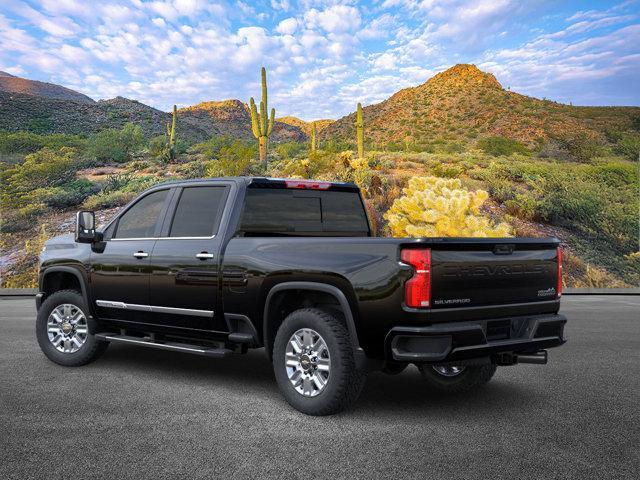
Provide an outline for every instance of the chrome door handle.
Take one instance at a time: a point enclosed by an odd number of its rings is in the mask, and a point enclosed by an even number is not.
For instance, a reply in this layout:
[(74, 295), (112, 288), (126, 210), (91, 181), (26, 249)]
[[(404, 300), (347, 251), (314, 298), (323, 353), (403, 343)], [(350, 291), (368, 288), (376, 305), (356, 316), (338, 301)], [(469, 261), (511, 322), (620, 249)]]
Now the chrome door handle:
[(150, 255), (147, 253), (142, 251), (138, 251), (138, 252), (133, 253), (133, 256), (140, 259), (148, 257)]
[(210, 253), (205, 252), (201, 252), (197, 254), (196, 253), (196, 258), (203, 260), (206, 259), (210, 259), (214, 257), (214, 255)]

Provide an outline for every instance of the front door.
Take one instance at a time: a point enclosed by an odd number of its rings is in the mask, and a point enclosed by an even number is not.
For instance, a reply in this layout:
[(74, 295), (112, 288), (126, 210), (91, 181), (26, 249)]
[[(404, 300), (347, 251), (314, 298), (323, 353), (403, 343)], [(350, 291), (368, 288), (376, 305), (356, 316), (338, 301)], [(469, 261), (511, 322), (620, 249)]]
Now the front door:
[(168, 204), (169, 188), (153, 191), (141, 198), (124, 211), (109, 228), (101, 249), (94, 249), (91, 255), (91, 287), (98, 318), (143, 322), (149, 321), (149, 294), (150, 260), (165, 210)]
[(151, 258), (150, 301), (153, 311), (154, 323), (185, 328), (222, 331), (227, 330), (223, 312), (219, 311), (220, 272), (219, 268), (222, 239), (217, 233), (228, 195), (229, 186), (222, 184), (209, 184), (200, 186), (186, 186), (179, 189), (174, 196), (175, 200), (167, 217), (163, 231), (154, 248)]

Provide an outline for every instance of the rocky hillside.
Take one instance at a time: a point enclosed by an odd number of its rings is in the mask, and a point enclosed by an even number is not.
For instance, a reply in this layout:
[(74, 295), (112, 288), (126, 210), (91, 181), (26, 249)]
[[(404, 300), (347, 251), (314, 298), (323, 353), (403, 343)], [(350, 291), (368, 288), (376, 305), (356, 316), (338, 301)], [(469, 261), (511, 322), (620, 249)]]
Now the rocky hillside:
[(308, 136), (311, 132), (312, 124), (315, 123), (317, 132), (321, 131), (334, 122), (334, 120), (328, 119), (324, 119), (316, 120), (309, 122), (305, 121), (294, 116), (286, 116), (275, 119), (278, 121), (296, 127), (300, 129)]
[[(230, 136), (249, 140), (253, 138), (251, 127), (250, 113), (247, 105), (239, 100), (231, 100), (203, 102), (193, 106), (183, 108), (178, 110), (178, 117), (187, 121), (198, 128), (207, 132), (209, 137), (214, 134)], [(271, 139), (276, 142), (289, 141), (302, 141), (306, 139), (305, 132), (299, 127), (276, 120)]]
[[(480, 71), (475, 65), (459, 64), (433, 77), (423, 84), (399, 91), (383, 102), (365, 107), (363, 111), (366, 141), (374, 145), (384, 145), (392, 142), (426, 144), (436, 141), (453, 140), (464, 143), (472, 143), (480, 136), (502, 136), (514, 139), (531, 146), (549, 139), (583, 134), (589, 137), (602, 140), (606, 129), (627, 130), (640, 118), (640, 107), (575, 107), (529, 97), (504, 89), (493, 75)], [(336, 121), (322, 131), (321, 138), (334, 138), (350, 142), (354, 141), (355, 112)]]
[[(140, 126), (147, 137), (164, 134), (166, 123), (170, 121), (170, 114), (136, 101), (121, 97), (97, 102), (82, 94), (61, 86), (17, 78), (3, 72), (0, 76), (0, 130), (16, 131), (25, 130), (40, 133), (90, 134), (108, 128), (120, 128), (129, 121)], [(238, 100), (205, 102), (179, 110), (178, 137), (191, 143), (203, 141), (214, 135), (225, 135), (245, 139), (252, 139), (250, 117), (247, 105)], [(297, 126), (276, 121), (271, 139), (276, 142), (307, 139), (304, 130)]]
[(5, 72), (0, 71), (0, 92), (12, 94), (24, 94), (33, 95), (44, 98), (77, 102), (82, 103), (94, 103), (94, 100), (83, 94), (59, 85), (22, 78), (11, 75)]

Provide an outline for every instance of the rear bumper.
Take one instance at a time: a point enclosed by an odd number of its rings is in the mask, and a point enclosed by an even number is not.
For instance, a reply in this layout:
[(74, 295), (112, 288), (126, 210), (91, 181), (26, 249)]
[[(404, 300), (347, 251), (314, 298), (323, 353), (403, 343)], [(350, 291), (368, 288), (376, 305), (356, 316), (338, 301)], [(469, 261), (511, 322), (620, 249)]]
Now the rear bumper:
[(535, 352), (544, 349), (559, 346), (566, 342), (564, 335), (565, 316), (558, 314), (547, 314), (532, 316), (522, 316), (489, 320), (442, 323), (424, 327), (394, 327), (388, 333), (385, 340), (387, 357), (398, 362), (430, 363), (472, 359), (491, 356), (506, 352), (523, 353)]

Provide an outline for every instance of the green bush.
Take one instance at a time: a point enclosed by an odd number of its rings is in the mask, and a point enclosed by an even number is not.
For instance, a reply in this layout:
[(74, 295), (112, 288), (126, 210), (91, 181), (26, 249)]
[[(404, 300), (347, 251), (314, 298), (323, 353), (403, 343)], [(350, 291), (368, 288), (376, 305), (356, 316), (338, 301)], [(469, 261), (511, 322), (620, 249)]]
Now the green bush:
[(274, 149), (276, 153), (280, 158), (285, 160), (292, 159), (298, 157), (307, 152), (309, 147), (306, 143), (296, 142), (284, 142), (276, 145)]
[(617, 152), (632, 160), (638, 160), (640, 157), (640, 134), (623, 134), (618, 140), (615, 148)]
[(135, 197), (135, 193), (131, 192), (118, 191), (106, 192), (103, 191), (86, 199), (82, 207), (89, 210), (97, 210), (124, 205)]
[(599, 141), (595, 137), (583, 132), (579, 132), (573, 135), (567, 136), (558, 139), (567, 150), (573, 159), (583, 162), (588, 162), (594, 158), (603, 154), (603, 148)]
[(60, 134), (40, 135), (35, 133), (23, 131), (13, 132), (0, 131), (0, 153), (10, 154), (15, 153), (24, 154), (33, 153), (45, 147), (55, 150), (65, 147), (71, 147), (80, 150), (85, 150), (87, 142), (85, 138), (75, 135)]
[(484, 137), (478, 140), (477, 146), (486, 153), (493, 156), (508, 156), (514, 154), (528, 155), (530, 153), (526, 146), (516, 140), (504, 137), (496, 136), (492, 136), (488, 137)]
[(107, 129), (91, 136), (89, 140), (89, 153), (99, 161), (104, 162), (114, 161), (117, 162), (123, 162), (127, 160), (140, 149), (143, 143), (144, 139), (140, 126), (128, 122), (121, 130), (111, 129)]

